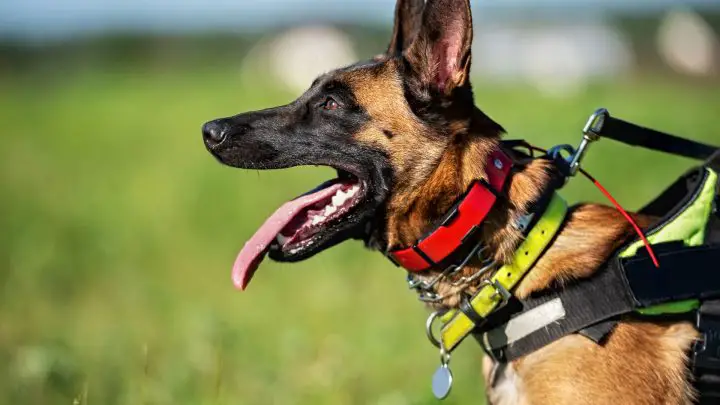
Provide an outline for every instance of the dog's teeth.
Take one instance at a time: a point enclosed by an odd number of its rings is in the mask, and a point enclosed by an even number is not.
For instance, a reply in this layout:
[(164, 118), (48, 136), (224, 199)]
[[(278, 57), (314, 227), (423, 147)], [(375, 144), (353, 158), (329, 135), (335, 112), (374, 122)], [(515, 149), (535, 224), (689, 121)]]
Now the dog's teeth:
[(325, 217), (320, 215), (315, 215), (312, 220), (311, 225), (316, 225), (322, 222), (326, 219)]
[(339, 191), (336, 195), (332, 197), (332, 204), (337, 207), (338, 207), (342, 206), (349, 197), (350, 196), (341, 191)]
[(278, 243), (281, 245), (284, 245), (289, 238), (287, 237), (286, 237), (280, 233), (279, 233), (276, 238)]
[(326, 217), (336, 212), (338, 208), (339, 207), (328, 205), (325, 209), (324, 214)]

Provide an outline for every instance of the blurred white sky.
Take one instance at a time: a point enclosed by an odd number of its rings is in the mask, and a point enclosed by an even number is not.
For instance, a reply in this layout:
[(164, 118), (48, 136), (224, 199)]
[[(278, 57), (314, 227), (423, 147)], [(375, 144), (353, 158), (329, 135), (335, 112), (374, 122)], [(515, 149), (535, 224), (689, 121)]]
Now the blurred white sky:
[[(91, 32), (110, 30), (148, 30), (165, 32), (204, 29), (239, 30), (302, 21), (368, 21), (390, 24), (395, 0), (0, 0), (0, 35), (41, 39), (62, 37)], [(612, 8), (639, 10), (660, 9), (679, 4), (715, 5), (720, 7), (720, 1), (715, 0), (482, 0), (472, 0), (474, 9), (490, 11), (500, 9), (509, 9), (520, 12), (540, 8), (553, 9), (555, 13), (560, 13), (569, 8), (593, 10)]]

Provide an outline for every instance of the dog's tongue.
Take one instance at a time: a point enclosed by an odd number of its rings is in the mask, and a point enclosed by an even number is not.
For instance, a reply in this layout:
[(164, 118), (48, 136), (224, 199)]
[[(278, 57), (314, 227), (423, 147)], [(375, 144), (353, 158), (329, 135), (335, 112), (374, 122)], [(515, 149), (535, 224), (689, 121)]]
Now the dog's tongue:
[(343, 187), (342, 183), (334, 183), (317, 191), (311, 192), (286, 203), (274, 212), (246, 243), (235, 261), (232, 272), (232, 279), (235, 287), (244, 291), (252, 277), (268, 251), (270, 244), (287, 224), (291, 222), (298, 214), (302, 214), (304, 209), (316, 203), (332, 197), (335, 193)]

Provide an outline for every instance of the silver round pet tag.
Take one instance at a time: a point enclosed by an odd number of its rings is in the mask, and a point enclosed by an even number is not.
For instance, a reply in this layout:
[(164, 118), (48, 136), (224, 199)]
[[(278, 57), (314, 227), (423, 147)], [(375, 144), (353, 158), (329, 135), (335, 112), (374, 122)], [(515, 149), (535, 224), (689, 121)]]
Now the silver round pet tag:
[(445, 399), (449, 394), (451, 390), (453, 379), (452, 373), (447, 364), (441, 364), (441, 366), (437, 369), (432, 378), (432, 389), (434, 396), (438, 399)]

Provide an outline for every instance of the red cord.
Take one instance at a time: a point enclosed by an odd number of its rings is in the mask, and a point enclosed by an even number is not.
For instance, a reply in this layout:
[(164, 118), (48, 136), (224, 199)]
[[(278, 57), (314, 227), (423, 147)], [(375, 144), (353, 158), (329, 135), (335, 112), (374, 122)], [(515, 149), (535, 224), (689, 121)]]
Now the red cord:
[(656, 268), (660, 267), (658, 260), (649, 242), (641, 229), (633, 219), (616, 200), (596, 179), (584, 170), (580, 168), (580, 172), (591, 181), (622, 214), (633, 227), (635, 231), (640, 237)]
[[(649, 242), (641, 229), (633, 219), (616, 200), (596, 179), (583, 169), (579, 167), (579, 171), (595, 185), (618, 210), (632, 226), (642, 241), (656, 268), (660, 268), (659, 262)], [(530, 149), (540, 151), (547, 154), (548, 152), (541, 148), (528, 144)]]

